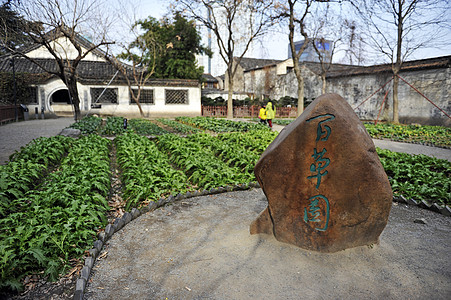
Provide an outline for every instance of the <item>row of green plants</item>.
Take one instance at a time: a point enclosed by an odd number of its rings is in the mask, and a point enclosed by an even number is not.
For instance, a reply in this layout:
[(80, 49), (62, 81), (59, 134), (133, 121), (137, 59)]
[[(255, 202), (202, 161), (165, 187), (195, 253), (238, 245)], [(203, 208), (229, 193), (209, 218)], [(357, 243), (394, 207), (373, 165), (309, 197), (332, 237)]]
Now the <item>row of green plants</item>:
[[(110, 136), (120, 135), (131, 130), (139, 134), (148, 136), (150, 135), (155, 136), (170, 133), (170, 132), (162, 128), (150, 120), (142, 119), (129, 119), (125, 125), (125, 118), (121, 117), (108, 117), (104, 125), (102, 118), (95, 116), (88, 116), (77, 122), (72, 124), (69, 128), (79, 129), (82, 134), (100, 134)], [(189, 134), (201, 131), (197, 128), (171, 120), (165, 119), (158, 119), (159, 122), (171, 128), (175, 132), (185, 134)]]
[(244, 131), (263, 129), (270, 130), (266, 125), (249, 122), (239, 122), (225, 119), (209, 117), (177, 117), (176, 121), (205, 130), (216, 132), (246, 132)]
[(242, 183), (247, 183), (256, 181), (253, 169), (261, 154), (259, 154), (253, 151), (248, 151), (243, 147), (239, 145), (230, 143), (208, 134), (195, 134), (197, 135), (192, 135), (187, 138), (190, 141), (199, 144), (206, 149), (210, 150), (217, 158), (225, 162), (229, 167), (236, 168), (243, 173), (243, 179)]
[(151, 122), (150, 120), (142, 119), (130, 119), (128, 123), (130, 127), (130, 129), (137, 133), (137, 134), (149, 136), (155, 136), (169, 133), (168, 131)]
[(143, 136), (132, 133), (128, 133), (117, 137), (114, 141), (117, 153), (117, 161), (121, 171), (121, 178), (123, 186), (122, 192), (122, 196), (126, 201), (126, 210), (140, 205), (149, 201), (156, 201), (161, 197), (166, 197), (173, 193), (183, 193), (187, 191), (189, 187), (187, 176), (182, 172), (173, 168), (166, 154), (160, 152), (154, 142)]
[(43, 137), (34, 140), (20, 150), (11, 155), (9, 164), (5, 165), (0, 165), (0, 218), (3, 218), (13, 211), (15, 207), (13, 204), (16, 200), (25, 196), (26, 192), (35, 188), (40, 182), (48, 170), (59, 163), (64, 158), (74, 139), (62, 136), (57, 136), (49, 138)]
[(379, 156), (384, 169), (388, 176), (395, 196), (403, 196), (407, 198), (418, 200), (424, 200), (430, 203), (434, 202), (441, 205), (451, 205), (451, 163), (446, 160), (439, 159), (423, 155), (412, 155), (404, 153), (394, 152), (387, 150), (377, 148), (377, 152)]
[(214, 153), (203, 145), (190, 139), (171, 134), (162, 136), (158, 138), (157, 145), (160, 150), (169, 156), (170, 161), (174, 164), (187, 175), (189, 180), (194, 184), (196, 188), (203, 189), (209, 189), (222, 186), (238, 184), (245, 182), (247, 176), (241, 172), (238, 167), (231, 167), (220, 159), (216, 157)]
[[(439, 126), (415, 125), (408, 125), (385, 123), (380, 123), (376, 124), (367, 122), (363, 124), (372, 138), (381, 139), (386, 139), (403, 142), (414, 142), (430, 144), (435, 146), (444, 147), (451, 147), (451, 128)], [(274, 119), (272, 123), (279, 125), (285, 126), (290, 124), (295, 119)], [(260, 120), (255, 118), (252, 120), (257, 122)]]
[(83, 119), (70, 125), (69, 127), (71, 128), (78, 129), (80, 130), (82, 134), (91, 134), (98, 133), (102, 124), (102, 118), (95, 116), (89, 116), (83, 118)]
[(201, 130), (197, 128), (184, 124), (178, 122), (173, 120), (165, 119), (158, 119), (157, 121), (163, 124), (172, 128), (177, 132), (183, 134), (191, 134), (201, 132)]
[[(110, 174), (108, 154), (110, 150), (110, 141), (94, 134), (75, 140), (62, 136), (38, 139), (12, 156), (10, 164), (0, 167), (0, 195), (2, 214), (0, 221), (1, 288), (6, 287), (20, 289), (20, 281), (25, 275), (44, 271), (44, 275), (54, 280), (67, 268), (69, 257), (80, 257), (92, 241), (97, 229), (106, 225), (106, 214), (109, 208), (106, 199), (110, 186)], [(163, 134), (153, 141), (130, 130), (117, 136), (114, 142), (123, 185), (123, 196), (127, 201), (126, 210), (161, 198), (188, 191), (212, 188), (255, 181), (253, 169), (258, 158), (278, 134), (274, 132), (263, 129), (244, 132), (226, 132), (213, 136), (203, 133), (190, 134), (185, 138), (172, 134)], [(395, 195), (451, 206), (450, 182), (451, 162), (423, 156), (416, 156), (377, 149), (380, 158), (389, 178)], [(47, 176), (50, 169), (56, 170)]]
[(107, 222), (106, 213), (109, 209), (107, 198), (110, 188), (110, 174), (109, 151), (110, 141), (95, 135), (89, 135), (72, 142), (68, 153), (56, 170), (43, 179), (38, 186), (9, 202), (5, 210), (9, 212), (0, 218), (0, 290), (6, 288), (16, 290), (22, 289), (21, 281), (26, 275), (38, 274), (46, 277), (51, 281), (58, 279), (60, 275), (65, 273), (70, 266), (69, 262), (70, 258), (81, 257), (89, 245), (91, 245), (97, 231), (105, 226)]
[(365, 126), (368, 132), (373, 138), (382, 139), (388, 139), (396, 141), (428, 143), (437, 146), (451, 146), (451, 128), (436, 126), (414, 125), (405, 125), (385, 123), (380, 123), (376, 125), (372, 123), (364, 123)]
[(217, 138), (230, 144), (239, 147), (243, 147), (247, 151), (251, 151), (261, 155), (268, 146), (277, 136), (278, 132), (274, 131), (262, 130), (254, 130), (244, 133), (246, 134), (236, 132), (228, 133), (222, 133), (217, 136)]

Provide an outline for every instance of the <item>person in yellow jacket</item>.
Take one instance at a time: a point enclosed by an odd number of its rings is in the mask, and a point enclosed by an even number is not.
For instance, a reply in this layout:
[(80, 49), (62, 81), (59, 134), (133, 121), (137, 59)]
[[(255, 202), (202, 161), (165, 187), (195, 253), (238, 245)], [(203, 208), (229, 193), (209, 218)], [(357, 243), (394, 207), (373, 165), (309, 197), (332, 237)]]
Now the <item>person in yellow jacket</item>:
[(265, 125), (266, 125), (266, 119), (267, 119), (265, 106), (263, 105), (262, 105), (260, 110), (259, 113), (259, 118), (261, 123)]
[(271, 102), (268, 102), (266, 106), (266, 116), (269, 127), (272, 128), (272, 121), (275, 117), (275, 106), (274, 109)]

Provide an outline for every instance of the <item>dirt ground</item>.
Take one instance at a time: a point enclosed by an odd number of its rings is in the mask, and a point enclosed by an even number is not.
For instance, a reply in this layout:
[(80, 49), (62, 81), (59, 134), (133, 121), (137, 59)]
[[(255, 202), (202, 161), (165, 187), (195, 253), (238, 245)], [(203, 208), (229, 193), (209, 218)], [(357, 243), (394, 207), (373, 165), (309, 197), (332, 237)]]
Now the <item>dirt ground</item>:
[[(249, 235), (249, 224), (267, 204), (261, 189), (192, 198), (143, 215), (114, 235), (105, 248), (106, 257), (96, 262), (84, 299), (271, 299), (451, 299), (451, 261), (449, 257), (451, 246), (451, 218), (419, 208), (395, 203), (391, 212), (389, 222), (381, 236), (379, 245), (355, 248), (331, 254), (312, 252), (279, 242), (269, 235)], [(419, 223), (421, 218), (426, 224)]]

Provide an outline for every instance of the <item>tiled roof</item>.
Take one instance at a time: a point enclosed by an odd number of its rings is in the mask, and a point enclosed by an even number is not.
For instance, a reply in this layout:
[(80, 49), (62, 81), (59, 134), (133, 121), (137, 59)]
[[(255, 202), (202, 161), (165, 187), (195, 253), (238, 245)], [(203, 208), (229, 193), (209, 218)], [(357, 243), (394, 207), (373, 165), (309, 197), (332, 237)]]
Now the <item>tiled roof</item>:
[[(362, 66), (358, 67), (354, 66), (346, 66), (342, 68), (332, 69), (328, 72), (327, 77), (329, 78), (334, 77), (351, 76), (371, 74), (378, 73), (392, 73), (392, 64), (380, 64), (382, 65), (366, 66)], [(401, 71), (409, 71), (426, 69), (443, 68), (449, 68), (451, 64), (451, 56), (445, 56), (441, 57), (410, 61), (403, 62), (402, 66)]]
[[(266, 66), (269, 66), (277, 64), (283, 61), (283, 60), (268, 59), (264, 59), (250, 58), (243, 57), (240, 62), (240, 65), (244, 70), (245, 71), (262, 68)], [(237, 59), (236, 56), (235, 59)]]
[(208, 73), (204, 73), (203, 75), (202, 73), (202, 78), (203, 78), (205, 82), (211, 82), (216, 83), (218, 82), (217, 78), (216, 78), (210, 74)]
[[(93, 85), (100, 84), (107, 84), (113, 77), (117, 71), (111, 63), (99, 61), (81, 61), (77, 68), (78, 80), (80, 83)], [(17, 73), (26, 73), (31, 75), (42, 74), (48, 74), (39, 65), (23, 57), (15, 59), (15, 69)], [(154, 85), (173, 86), (190, 86), (195, 87), (199, 85), (198, 80), (173, 79), (175, 80), (159, 79), (150, 79), (146, 85), (150, 86)], [(35, 61), (50, 71), (58, 71), (58, 65), (54, 59), (35, 59)], [(12, 72), (11, 59), (7, 57), (2, 57), (0, 60), (0, 72)], [(112, 83), (117, 84), (126, 84), (125, 78), (119, 71)], [(41, 79), (36, 82), (37, 84), (45, 82), (55, 76), (40, 76)]]
[[(328, 78), (336, 77), (362, 75), (377, 73), (392, 73), (391, 64), (385, 64), (369, 66), (361, 66), (338, 64), (331, 64), (327, 73)], [(434, 58), (410, 61), (407, 61), (402, 64), (402, 71), (425, 69), (432, 68), (443, 68), (450, 67), (451, 56), (446, 56)], [(261, 68), (265, 66), (271, 66), (284, 61), (280, 60), (257, 59), (243, 58), (240, 65), (245, 69), (245, 72)], [(301, 64), (305, 66), (315, 73), (320, 75), (321, 69), (321, 64), (318, 62), (301, 62)]]

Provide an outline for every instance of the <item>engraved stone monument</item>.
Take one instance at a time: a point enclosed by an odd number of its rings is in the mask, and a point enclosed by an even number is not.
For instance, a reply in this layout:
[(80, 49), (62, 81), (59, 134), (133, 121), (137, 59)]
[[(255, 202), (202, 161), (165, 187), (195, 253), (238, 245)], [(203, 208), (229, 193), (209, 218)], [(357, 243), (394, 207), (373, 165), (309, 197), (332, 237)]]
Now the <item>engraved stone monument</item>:
[(392, 201), (392, 191), (386, 174), (381, 164), (372, 140), (363, 125), (347, 102), (338, 94), (326, 94), (319, 97), (309, 105), (302, 115), (284, 129), (265, 151), (257, 163), (254, 170), (258, 181), (268, 200), (268, 206), (250, 226), (251, 234), (265, 233), (274, 235), (277, 240), (295, 245), (306, 249), (324, 252), (335, 252), (349, 248), (377, 243), (380, 235), (387, 223)]

